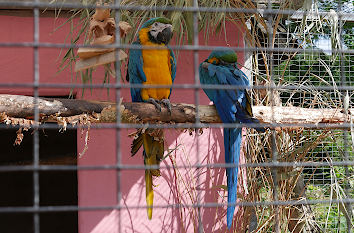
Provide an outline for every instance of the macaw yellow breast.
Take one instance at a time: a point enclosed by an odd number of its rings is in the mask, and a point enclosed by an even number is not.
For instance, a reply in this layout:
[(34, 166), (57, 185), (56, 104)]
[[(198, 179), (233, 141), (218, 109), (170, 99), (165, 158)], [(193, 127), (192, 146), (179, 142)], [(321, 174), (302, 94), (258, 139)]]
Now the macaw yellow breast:
[[(172, 83), (170, 64), (170, 52), (165, 45), (161, 45), (151, 42), (148, 37), (148, 29), (144, 28), (139, 33), (139, 38), (142, 45), (150, 46), (154, 46), (165, 49), (150, 49), (142, 50), (143, 64), (143, 70), (146, 77), (146, 81), (142, 84), (162, 85), (171, 85)], [(141, 90), (141, 95), (143, 100), (147, 100), (151, 98), (159, 100), (164, 99), (168, 99), (170, 94), (170, 88), (145, 88)]]

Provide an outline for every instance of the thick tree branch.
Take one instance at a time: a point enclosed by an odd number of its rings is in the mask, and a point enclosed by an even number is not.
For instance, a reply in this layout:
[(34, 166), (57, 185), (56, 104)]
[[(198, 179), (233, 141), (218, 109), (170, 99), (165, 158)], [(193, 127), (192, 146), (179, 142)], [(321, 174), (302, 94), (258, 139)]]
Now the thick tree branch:
[[(110, 104), (90, 102), (82, 100), (68, 99), (38, 98), (38, 104), (39, 114), (48, 116), (53, 115), (64, 116), (62, 117), (77, 115), (84, 113), (98, 112), (97, 113), (102, 111), (104, 107), (108, 106)], [(34, 103), (35, 99), (33, 97), (17, 95), (0, 95), (0, 111), (11, 117), (26, 118), (33, 118), (34, 112)]]
[[(66, 117), (83, 114), (94, 114), (97, 123), (112, 123), (116, 121), (116, 104), (108, 102), (89, 101), (69, 99), (60, 99), (38, 98), (38, 108), (41, 119), (49, 119), (54, 120), (58, 117)], [(272, 108), (267, 106), (253, 106), (254, 117), (265, 123), (269, 123), (273, 122), (285, 124), (307, 124), (328, 123), (341, 124), (351, 119), (345, 115), (341, 109), (310, 109), (294, 107), (273, 107), (274, 113), (272, 115)], [(194, 105), (186, 104), (172, 104), (172, 113), (171, 115), (164, 106), (161, 112), (157, 111), (153, 105), (148, 103), (137, 103), (123, 102), (120, 107), (120, 111), (122, 118), (122, 122), (127, 123), (161, 122), (190, 123), (195, 122), (196, 112)], [(34, 111), (34, 97), (14, 95), (0, 95), (0, 113), (4, 113), (9, 117), (33, 119)], [(200, 121), (203, 123), (221, 123), (220, 119), (216, 111), (214, 106), (199, 105)], [(350, 113), (354, 114), (354, 109), (350, 109)]]

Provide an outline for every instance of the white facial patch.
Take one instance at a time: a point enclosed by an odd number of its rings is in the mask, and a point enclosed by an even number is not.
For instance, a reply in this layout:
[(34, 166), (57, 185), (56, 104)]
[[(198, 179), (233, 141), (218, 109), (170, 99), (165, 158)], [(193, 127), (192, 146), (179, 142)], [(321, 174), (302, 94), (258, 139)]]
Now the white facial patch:
[(169, 28), (170, 28), (172, 32), (172, 25), (170, 24), (166, 24), (158, 22), (156, 22), (152, 24), (150, 29), (149, 31), (151, 35), (155, 38), (157, 38), (158, 33), (162, 32), (164, 29)]

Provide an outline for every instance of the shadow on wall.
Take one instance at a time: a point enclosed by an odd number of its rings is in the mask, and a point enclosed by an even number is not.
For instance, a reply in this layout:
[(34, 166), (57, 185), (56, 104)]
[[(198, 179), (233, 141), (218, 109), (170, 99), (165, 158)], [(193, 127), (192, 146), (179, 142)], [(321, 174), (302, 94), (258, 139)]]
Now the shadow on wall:
[[(225, 168), (206, 168), (196, 169), (194, 166), (199, 163), (205, 165), (207, 164), (224, 163), (224, 158), (223, 143), (222, 129), (213, 129), (205, 131), (197, 137), (193, 133), (193, 137), (185, 133), (181, 133), (176, 130), (166, 130), (166, 140), (169, 145), (169, 149), (176, 149), (160, 164), (163, 166), (171, 166), (171, 169), (161, 169), (161, 177), (154, 179), (154, 206), (152, 220), (148, 220), (145, 208), (135, 208), (146, 205), (145, 198), (145, 188), (144, 171), (140, 170), (126, 171), (122, 172), (122, 178), (124, 185), (122, 192), (122, 200), (121, 204), (127, 207), (121, 210), (120, 214), (115, 210), (105, 214), (97, 225), (92, 229), (91, 233), (106, 232), (118, 232), (119, 226), (119, 218), (123, 232), (193, 232), (197, 231), (198, 223), (198, 209), (189, 206), (198, 203), (198, 196), (200, 203), (227, 203), (227, 193), (223, 187), (226, 183)], [(203, 226), (205, 232), (227, 232), (226, 219), (226, 207), (202, 207), (200, 210)], [(235, 216), (235, 222), (243, 220), (240, 217), (241, 212), (236, 209)], [(131, 158), (123, 155), (124, 159), (123, 163), (128, 161), (132, 163)], [(197, 155), (197, 140), (199, 140), (199, 159)], [(172, 168), (172, 164), (178, 164), (179, 168)], [(141, 160), (141, 150), (138, 155), (138, 159)], [(175, 205), (180, 204), (180, 209)]]

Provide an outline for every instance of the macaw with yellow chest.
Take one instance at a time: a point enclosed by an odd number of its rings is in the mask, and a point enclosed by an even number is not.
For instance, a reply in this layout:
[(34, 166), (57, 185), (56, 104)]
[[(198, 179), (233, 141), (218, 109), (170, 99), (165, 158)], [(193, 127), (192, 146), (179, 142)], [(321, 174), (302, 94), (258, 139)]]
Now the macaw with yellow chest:
[[(241, 87), (238, 89), (203, 89), (206, 94), (214, 104), (223, 123), (256, 124), (260, 122), (252, 116), (251, 100), (245, 88), (242, 88), (250, 85), (249, 81), (245, 74), (239, 69), (237, 67), (237, 55), (233, 50), (226, 48), (219, 48), (211, 52), (206, 60), (200, 64), (199, 69), (200, 80), (201, 84), (218, 85), (230, 85)], [(224, 128), (224, 139), (225, 161), (228, 165), (233, 163), (234, 167), (226, 168), (228, 194), (227, 223), (229, 229), (231, 226), (237, 198), (237, 186), (238, 166), (240, 154), (242, 137), (242, 127), (238, 128)], [(264, 132), (264, 128), (260, 127), (256, 127), (257, 131)]]
[[(176, 73), (176, 60), (173, 51), (167, 46), (173, 35), (171, 20), (161, 17), (150, 19), (144, 23), (138, 33), (138, 39), (132, 44), (153, 47), (157, 49), (152, 48), (140, 49), (130, 49), (127, 77), (127, 79), (131, 84), (156, 85), (172, 85), (174, 81)], [(162, 129), (147, 129), (143, 132), (139, 131), (133, 141), (131, 149), (131, 155), (134, 156), (142, 145), (144, 149), (143, 154), (145, 165), (159, 165), (164, 155), (164, 137)], [(171, 104), (169, 100), (171, 92), (171, 88), (154, 88), (131, 88), (131, 96), (133, 102), (146, 102), (156, 105), (154, 106), (161, 112), (161, 105), (165, 105), (171, 114)], [(152, 219), (153, 193), (153, 187), (152, 176), (160, 176), (160, 169), (146, 169), (145, 172), (147, 210), (148, 218)]]

